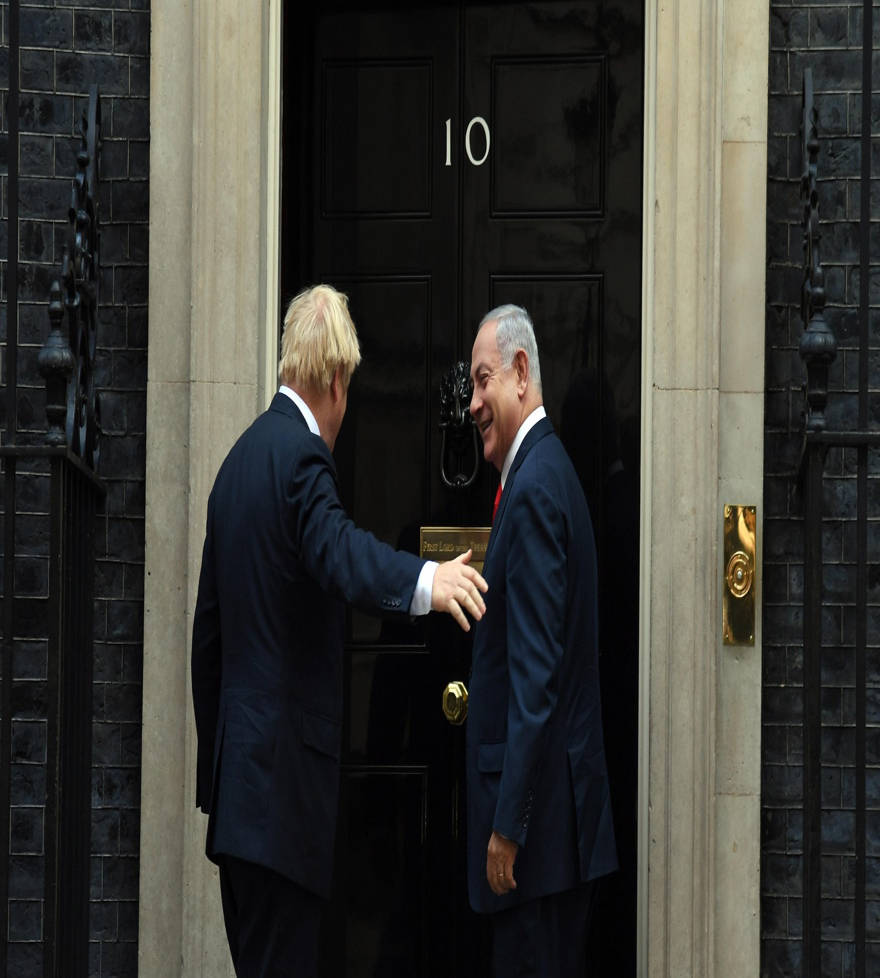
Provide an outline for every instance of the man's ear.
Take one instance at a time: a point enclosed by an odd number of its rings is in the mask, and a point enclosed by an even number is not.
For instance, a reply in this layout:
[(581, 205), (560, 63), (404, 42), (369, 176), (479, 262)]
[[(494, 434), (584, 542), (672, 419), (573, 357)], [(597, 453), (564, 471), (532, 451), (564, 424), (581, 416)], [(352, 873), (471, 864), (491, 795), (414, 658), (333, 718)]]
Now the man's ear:
[(334, 371), (330, 384), (330, 392), (333, 403), (337, 403), (343, 394), (343, 386), (341, 374), (341, 367), (339, 365)]
[(520, 395), (524, 393), (528, 385), (529, 375), (529, 365), (528, 356), (524, 350), (518, 349), (514, 355), (513, 365), (516, 373), (516, 380), (517, 390)]

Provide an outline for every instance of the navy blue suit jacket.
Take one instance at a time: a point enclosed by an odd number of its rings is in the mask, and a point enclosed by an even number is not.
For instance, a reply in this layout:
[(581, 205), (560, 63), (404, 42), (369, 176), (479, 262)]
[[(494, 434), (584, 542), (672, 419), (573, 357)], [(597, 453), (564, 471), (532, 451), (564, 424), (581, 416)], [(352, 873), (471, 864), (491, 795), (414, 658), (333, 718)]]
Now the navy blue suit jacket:
[(407, 612), (423, 562), (410, 554), (398, 553), (352, 523), (339, 502), (334, 461), (323, 440), (310, 432), (297, 406), (281, 392), (232, 447), (219, 472), (208, 502), (206, 534), (193, 627), (192, 685), (198, 740), (197, 805), (210, 814), (206, 850), (212, 859), (223, 853), (269, 867), (321, 896), (329, 895), (337, 808), (342, 709), (343, 602), (374, 612)]
[[(533, 898), (565, 890), (616, 869), (617, 863), (602, 733), (597, 654), (597, 589), (595, 544), (587, 505), (577, 475), (549, 420), (542, 419), (528, 432), (510, 469), (488, 545), (483, 572), (489, 586), (486, 614), (475, 627), (467, 725), (468, 883), (471, 906), (479, 912), (493, 912)], [(486, 880), (486, 849), (493, 829), (520, 846), (514, 868), (517, 889), (502, 897), (494, 896)]]

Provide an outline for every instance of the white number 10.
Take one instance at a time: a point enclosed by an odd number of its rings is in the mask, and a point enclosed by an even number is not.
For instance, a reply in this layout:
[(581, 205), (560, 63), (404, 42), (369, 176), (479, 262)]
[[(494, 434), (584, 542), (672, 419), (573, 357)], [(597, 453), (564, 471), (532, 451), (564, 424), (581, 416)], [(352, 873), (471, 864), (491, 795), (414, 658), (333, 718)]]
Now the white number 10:
[[(470, 163), (475, 166), (481, 166), (488, 157), (490, 149), (490, 131), (486, 121), (483, 117), (477, 116), (470, 120), (465, 133), (465, 150)], [(474, 157), (471, 147), (471, 132), (475, 125), (480, 126), (483, 130), (485, 137), (485, 150), (482, 156), (478, 159)], [(450, 167), (452, 163), (451, 128), (451, 117), (445, 120), (446, 138), (446, 149), (445, 166)]]

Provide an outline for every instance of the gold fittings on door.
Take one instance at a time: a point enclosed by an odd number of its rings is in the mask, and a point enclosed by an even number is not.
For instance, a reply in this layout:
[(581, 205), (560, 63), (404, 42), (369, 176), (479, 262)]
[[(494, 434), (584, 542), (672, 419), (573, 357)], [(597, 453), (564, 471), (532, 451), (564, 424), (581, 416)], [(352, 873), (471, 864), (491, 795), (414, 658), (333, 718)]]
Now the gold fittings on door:
[(724, 508), (724, 589), (722, 606), (723, 616), (723, 640), (725, 645), (754, 645), (756, 605), (754, 584), (756, 568), (756, 507), (727, 504)]
[(464, 683), (456, 680), (447, 684), (443, 691), (442, 706), (444, 715), (449, 722), (454, 725), (462, 725), (465, 721), (467, 714), (468, 693)]

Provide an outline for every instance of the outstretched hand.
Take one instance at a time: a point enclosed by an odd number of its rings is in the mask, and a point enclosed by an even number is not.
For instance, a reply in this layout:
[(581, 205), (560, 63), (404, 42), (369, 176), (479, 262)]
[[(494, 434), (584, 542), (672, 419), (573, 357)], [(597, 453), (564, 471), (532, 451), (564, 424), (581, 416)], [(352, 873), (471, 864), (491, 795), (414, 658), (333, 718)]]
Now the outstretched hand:
[(479, 620), (485, 612), (485, 605), (481, 592), (485, 593), (488, 589), (486, 581), (469, 563), (473, 552), (469, 550), (450, 561), (439, 563), (433, 581), (431, 606), (434, 611), (449, 612), (465, 632), (471, 630), (465, 611), (475, 620)]

